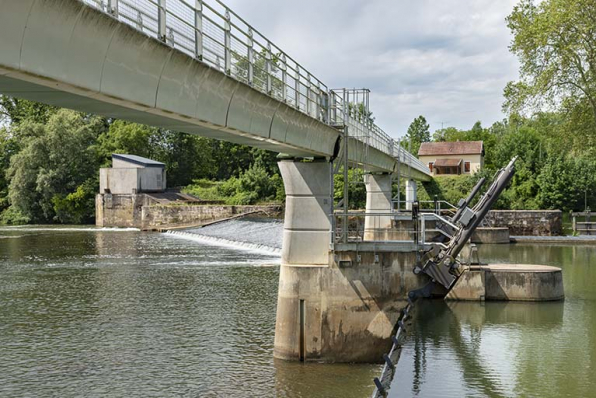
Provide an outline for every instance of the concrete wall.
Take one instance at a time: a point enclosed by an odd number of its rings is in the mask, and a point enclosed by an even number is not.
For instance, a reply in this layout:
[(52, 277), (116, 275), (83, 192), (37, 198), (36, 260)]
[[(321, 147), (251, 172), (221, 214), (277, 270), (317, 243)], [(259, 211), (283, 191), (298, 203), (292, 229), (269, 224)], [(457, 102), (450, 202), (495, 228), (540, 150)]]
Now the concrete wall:
[[(382, 362), (382, 354), (387, 352), (391, 345), (390, 336), (401, 310), (407, 304), (406, 297), (408, 291), (420, 287), (428, 280), (423, 276), (415, 276), (412, 271), (416, 258), (416, 252), (379, 251), (365, 250), (338, 252), (335, 260), (328, 266), (311, 267), (305, 266), (281, 266), (274, 353), (276, 358), (291, 360), (317, 361), (330, 362)], [(301, 310), (304, 321), (301, 334)], [(304, 347), (301, 354), (300, 346)]]
[(216, 205), (185, 205), (171, 204), (167, 205), (159, 204), (147, 195), (143, 194), (97, 194), (96, 199), (96, 225), (108, 227), (131, 227), (143, 229), (149, 229), (199, 224), (231, 217), (238, 214), (248, 213), (258, 210), (262, 210), (272, 213), (278, 212), (281, 207), (277, 205), (263, 206), (238, 206)]
[(138, 195), (134, 194), (98, 194), (96, 197), (96, 225), (103, 227), (131, 227), (140, 228), (141, 224), (142, 207), (150, 203), (150, 201), (147, 196), (142, 194)]
[(138, 173), (139, 179), (139, 183), (138, 192), (161, 192), (165, 191), (166, 187), (166, 176), (165, 169), (152, 167), (145, 168), (141, 168)]
[(113, 194), (131, 194), (138, 188), (138, 174), (139, 168), (100, 168), (100, 193), (104, 193), (109, 192)]
[[(483, 166), (484, 157), (479, 154), (463, 154), (461, 155), (441, 155), (423, 156), (419, 156), (419, 160), (426, 164), (428, 166), (429, 161), (434, 163), (437, 159), (462, 159), (461, 170), (461, 174), (473, 174), (479, 171)], [(465, 173), (464, 164), (466, 162), (470, 162), (470, 173)], [(435, 176), (437, 175), (434, 169), (432, 175)], [(446, 174), (439, 174), (439, 176), (444, 175), (448, 175)]]
[(198, 223), (206, 223), (231, 217), (235, 215), (247, 213), (265, 209), (271, 212), (279, 211), (280, 206), (276, 205), (270, 206), (240, 206), (218, 205), (182, 205), (173, 204), (169, 205), (151, 205), (142, 207), (141, 220), (141, 229), (149, 229), (161, 227), (173, 226), (195, 225)]
[(113, 157), (112, 160), (112, 167), (115, 168), (144, 168), (145, 166), (131, 162), (132, 161), (127, 161)]
[(445, 298), (449, 300), (460, 300), (469, 301), (484, 300), (507, 301), (545, 301), (560, 300), (564, 298), (564, 288), (561, 268), (539, 265), (517, 264), (488, 264), (490, 265), (474, 266), (460, 277), (453, 288)]
[(484, 225), (490, 227), (508, 227), (511, 235), (553, 236), (562, 234), (562, 212), (559, 210), (491, 210), (485, 218)]
[(163, 192), (166, 188), (166, 184), (165, 169), (153, 167), (149, 168), (126, 167), (128, 168), (104, 168), (100, 169), (100, 193), (109, 192), (113, 194), (130, 194), (136, 192)]
[(478, 227), (474, 233), (471, 238), (472, 243), (499, 244), (505, 244), (510, 243), (510, 238), (509, 229), (506, 227)]

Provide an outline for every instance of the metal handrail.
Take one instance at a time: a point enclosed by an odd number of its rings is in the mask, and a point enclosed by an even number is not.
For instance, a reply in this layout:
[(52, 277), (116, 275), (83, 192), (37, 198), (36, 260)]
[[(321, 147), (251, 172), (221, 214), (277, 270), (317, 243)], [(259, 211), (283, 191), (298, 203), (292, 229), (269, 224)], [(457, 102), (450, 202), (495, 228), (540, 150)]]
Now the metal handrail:
[(271, 96), (293, 108), (332, 127), (348, 126), (350, 137), (390, 155), (408, 166), (430, 176), (428, 168), (414, 156), (399, 148), (397, 142), (370, 120), (358, 120), (348, 113), (349, 104), (344, 103), (342, 96), (331, 90), (320, 80), (219, 0), (79, 0), (180, 51), (225, 73), (235, 79), (251, 86), (257, 90)]

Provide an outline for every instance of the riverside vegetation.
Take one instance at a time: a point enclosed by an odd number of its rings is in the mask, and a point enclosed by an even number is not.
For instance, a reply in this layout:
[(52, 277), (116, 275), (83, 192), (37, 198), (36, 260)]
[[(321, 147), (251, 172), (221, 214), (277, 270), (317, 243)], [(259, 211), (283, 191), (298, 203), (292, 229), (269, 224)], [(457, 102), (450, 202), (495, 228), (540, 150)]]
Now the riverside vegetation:
[[(596, 79), (596, 4), (590, 0), (546, 0), (538, 4), (528, 0), (521, 0), (506, 20), (513, 37), (510, 49), (520, 60), (520, 79), (504, 87), (504, 108), (507, 118), (484, 128), (479, 121), (469, 130), (448, 127), (431, 133), (423, 115), (413, 121), (403, 142), (415, 155), (422, 141), (484, 140), (486, 154), (484, 171), (473, 176), (441, 177), (419, 187), (419, 199), (428, 201), (436, 197), (455, 203), (468, 192), (481, 176), (490, 176), (515, 155), (519, 156), (513, 181), (498, 201), (496, 208), (576, 210), (596, 206)], [(94, 216), (94, 197), (98, 189), (98, 167), (109, 167), (111, 153), (130, 153), (165, 162), (169, 186), (179, 187), (206, 200), (222, 200), (230, 204), (250, 204), (284, 200), (283, 184), (276, 165), (276, 153), (157, 128), (71, 111), (33, 102), (2, 96), (0, 103), (0, 222), (7, 224), (32, 223), (91, 223)], [(366, 194), (360, 170), (349, 170), (350, 207), (363, 208)], [(341, 174), (335, 179), (335, 195), (340, 198), (344, 181)]]

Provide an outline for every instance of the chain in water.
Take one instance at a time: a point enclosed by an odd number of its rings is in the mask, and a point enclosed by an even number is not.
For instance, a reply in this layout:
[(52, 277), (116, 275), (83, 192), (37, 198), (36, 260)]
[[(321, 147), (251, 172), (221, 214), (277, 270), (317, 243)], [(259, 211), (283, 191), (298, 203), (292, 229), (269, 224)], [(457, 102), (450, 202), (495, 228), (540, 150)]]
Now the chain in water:
[(392, 338), (393, 343), (391, 349), (388, 354), (384, 354), (385, 363), (380, 377), (374, 379), (375, 386), (376, 386), (372, 396), (374, 398), (386, 397), (395, 373), (397, 364), (400, 358), (402, 347), (406, 334), (405, 323), (410, 317), (410, 313), (413, 309), (415, 302), (408, 298), (408, 304), (404, 309), (400, 318), (396, 334)]
[(415, 302), (420, 298), (427, 298), (431, 296), (431, 292), (435, 286), (432, 280), (422, 288), (408, 292), (408, 305), (403, 309), (399, 320), (398, 320), (396, 333), (392, 338), (393, 343), (390, 352), (383, 356), (385, 363), (380, 377), (374, 379), (375, 387), (372, 397), (377, 398), (386, 397), (396, 371), (396, 367), (401, 355), (402, 346), (406, 336), (405, 322), (411, 318), (411, 312), (413, 311)]

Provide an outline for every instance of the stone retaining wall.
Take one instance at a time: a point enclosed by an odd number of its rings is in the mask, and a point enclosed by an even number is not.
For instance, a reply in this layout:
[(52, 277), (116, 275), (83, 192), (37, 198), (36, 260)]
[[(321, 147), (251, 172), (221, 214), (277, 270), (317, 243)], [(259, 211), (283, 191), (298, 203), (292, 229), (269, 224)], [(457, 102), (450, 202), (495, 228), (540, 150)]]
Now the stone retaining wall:
[(562, 212), (559, 210), (491, 210), (485, 218), (484, 225), (488, 227), (508, 227), (511, 235), (553, 236), (562, 234)]
[(281, 209), (280, 205), (250, 206), (233, 206), (214, 204), (186, 204), (174, 202), (167, 204), (159, 204), (146, 194), (98, 194), (96, 198), (96, 225), (104, 227), (133, 227), (143, 229), (152, 229), (196, 225), (228, 218), (237, 215), (261, 210), (270, 213), (278, 213)]
[(232, 217), (236, 215), (260, 211), (274, 212), (279, 211), (280, 206), (242, 206), (220, 205), (196, 205), (198, 204), (184, 205), (173, 204), (169, 205), (159, 205), (143, 206), (141, 218), (141, 229), (150, 229), (162, 227), (175, 226), (180, 227), (186, 225), (195, 225), (199, 223), (207, 223)]

